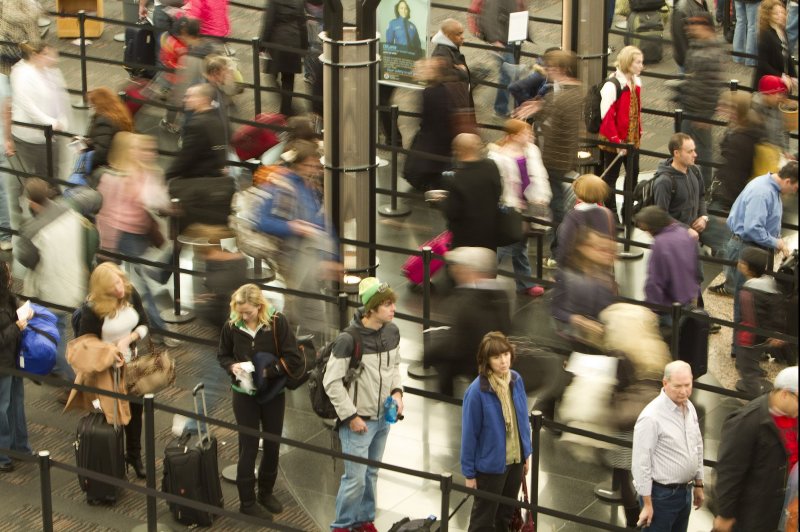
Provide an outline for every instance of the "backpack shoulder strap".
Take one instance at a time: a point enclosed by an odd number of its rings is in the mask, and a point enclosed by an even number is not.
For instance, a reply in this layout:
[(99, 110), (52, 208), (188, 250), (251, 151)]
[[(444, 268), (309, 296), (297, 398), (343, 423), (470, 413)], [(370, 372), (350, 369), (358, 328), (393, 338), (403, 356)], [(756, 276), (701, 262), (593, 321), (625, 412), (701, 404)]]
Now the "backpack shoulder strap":
[(622, 92), (622, 87), (619, 81), (616, 76), (617, 75), (612, 75), (611, 77), (607, 78), (608, 81), (612, 81), (610, 82), (615, 86), (616, 90), (616, 99), (620, 99), (619, 98)]

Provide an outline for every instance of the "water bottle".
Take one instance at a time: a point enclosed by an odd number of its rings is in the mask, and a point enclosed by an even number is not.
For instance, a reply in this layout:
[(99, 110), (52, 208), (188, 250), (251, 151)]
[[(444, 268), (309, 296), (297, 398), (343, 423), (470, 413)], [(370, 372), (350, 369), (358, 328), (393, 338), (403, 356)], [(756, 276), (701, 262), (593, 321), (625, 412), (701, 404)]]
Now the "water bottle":
[(385, 413), (384, 414), (384, 418), (387, 423), (393, 424), (397, 422), (398, 416), (398, 403), (394, 400), (392, 396), (388, 396), (383, 405)]

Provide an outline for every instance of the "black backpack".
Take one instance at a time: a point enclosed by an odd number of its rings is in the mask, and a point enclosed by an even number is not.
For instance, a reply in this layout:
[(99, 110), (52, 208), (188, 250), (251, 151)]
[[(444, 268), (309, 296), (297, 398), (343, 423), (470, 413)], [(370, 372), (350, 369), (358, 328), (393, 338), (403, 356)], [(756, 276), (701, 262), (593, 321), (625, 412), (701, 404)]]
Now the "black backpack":
[[(655, 204), (654, 192), (655, 184), (658, 178), (654, 176), (653, 178), (638, 182), (633, 192), (632, 207), (632, 212), (634, 216), (645, 207), (650, 206)], [(669, 177), (672, 183), (672, 194), (674, 195), (676, 191), (676, 182), (674, 177), (669, 173)]]
[[(311, 405), (314, 412), (323, 419), (338, 419), (337, 413), (324, 388), (323, 383), (328, 361), (331, 357), (334, 340), (324, 345), (317, 354), (314, 366), (308, 375), (308, 386)], [(361, 340), (359, 332), (353, 327), (347, 327), (342, 332), (350, 335), (354, 343), (354, 349), (350, 358), (349, 369), (343, 380), (345, 387), (349, 388), (350, 383), (355, 379), (357, 369), (361, 361)]]
[(602, 120), (600, 108), (601, 104), (601, 91), (606, 82), (612, 82), (616, 88), (616, 99), (619, 99), (622, 92), (622, 88), (619, 81), (616, 76), (612, 76), (591, 87), (588, 92), (584, 104), (584, 119), (587, 132), (592, 133), (599, 133)]

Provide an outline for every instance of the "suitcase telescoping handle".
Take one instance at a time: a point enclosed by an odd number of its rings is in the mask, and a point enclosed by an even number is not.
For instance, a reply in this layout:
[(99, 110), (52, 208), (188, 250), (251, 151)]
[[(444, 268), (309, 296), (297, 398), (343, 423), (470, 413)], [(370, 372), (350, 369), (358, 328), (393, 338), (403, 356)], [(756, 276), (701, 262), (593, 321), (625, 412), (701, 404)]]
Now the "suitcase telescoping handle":
[[(200, 415), (198, 400), (198, 392), (200, 392), (201, 401), (203, 410), (202, 411), (202, 415), (207, 417), (208, 415), (204, 383), (200, 382), (194, 388), (192, 392), (194, 405), (195, 414)], [(211, 440), (210, 428), (207, 423), (197, 420), (198, 434), (201, 443), (204, 439)], [(206, 437), (203, 437), (203, 426), (205, 426)]]
[(623, 158), (623, 154), (619, 153), (618, 153), (612, 161), (600, 176), (601, 180), (616, 163), (622, 156)]
[[(119, 393), (120, 385), (119, 387), (120, 377), (120, 373), (121, 369), (115, 364), (112, 365), (113, 387), (113, 393)], [(114, 397), (113, 420), (112, 424), (115, 429), (119, 428), (118, 427), (118, 411), (120, 407), (119, 399), (116, 397)]]

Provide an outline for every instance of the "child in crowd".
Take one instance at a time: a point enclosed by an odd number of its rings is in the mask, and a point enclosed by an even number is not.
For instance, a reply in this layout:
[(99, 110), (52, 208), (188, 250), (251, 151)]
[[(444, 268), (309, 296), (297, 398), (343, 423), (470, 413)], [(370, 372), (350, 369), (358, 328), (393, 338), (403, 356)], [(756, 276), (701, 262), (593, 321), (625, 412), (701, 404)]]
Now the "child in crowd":
[[(739, 293), (739, 301), (741, 308), (741, 325), (779, 331), (783, 329), (783, 317), (787, 313), (781, 308), (785, 299), (773, 276), (765, 275), (769, 258), (768, 251), (755, 247), (747, 247), (741, 252), (737, 267), (739, 271), (745, 278), (745, 282)], [(735, 332), (734, 352), (736, 359), (736, 366), (741, 378), (735, 386), (738, 390), (758, 396), (772, 389), (770, 383), (763, 379), (764, 373), (759, 364), (763, 354), (771, 349), (778, 351), (783, 344), (781, 340), (766, 337), (750, 331), (740, 330)]]

